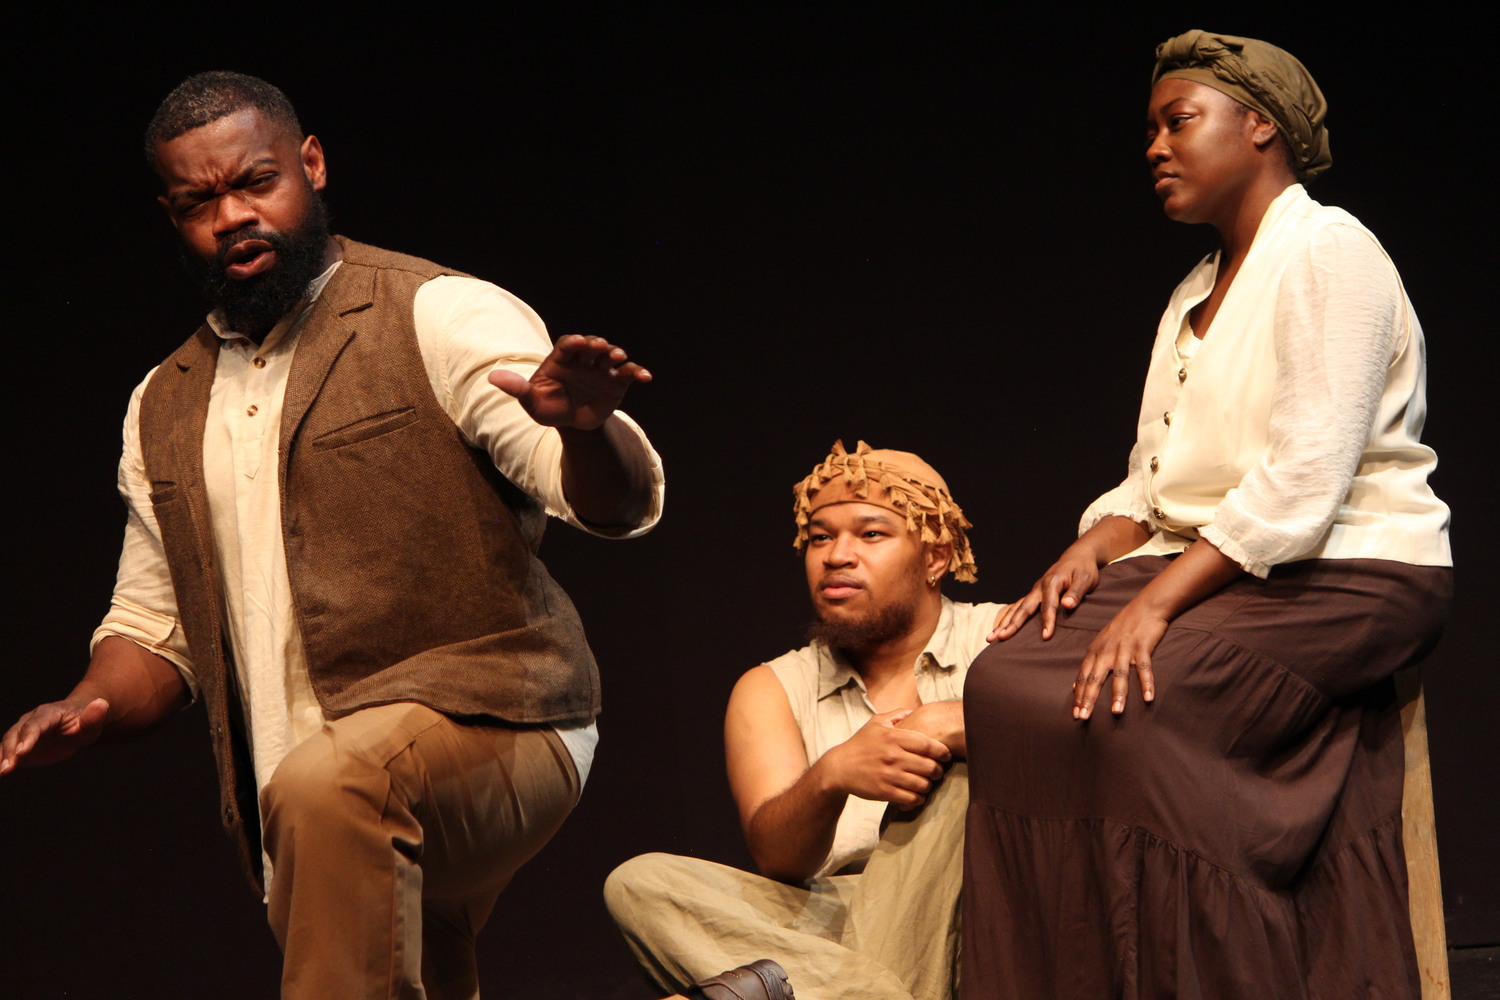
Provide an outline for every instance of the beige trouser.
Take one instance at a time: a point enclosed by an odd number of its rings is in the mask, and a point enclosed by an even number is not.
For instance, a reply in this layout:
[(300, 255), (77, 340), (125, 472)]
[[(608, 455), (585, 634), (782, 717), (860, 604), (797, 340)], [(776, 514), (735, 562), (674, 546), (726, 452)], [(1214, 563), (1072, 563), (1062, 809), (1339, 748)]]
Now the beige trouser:
[(799, 1000), (947, 1000), (955, 994), (958, 938), (958, 899), (962, 876), (963, 827), (968, 797), (966, 765), (955, 764), (925, 807), (917, 814), (893, 814), (863, 874), (815, 878), (804, 886), (791, 886), (701, 859), (659, 854), (639, 856), (616, 868), (605, 884), (606, 903), (641, 965), (663, 989), (673, 992), (723, 971), (762, 958), (772, 958), (785, 967)]
[(500, 892), (522, 864), (547, 842), (576, 802), (580, 786), (570, 757), (553, 730), (460, 724), (424, 706), (402, 703), (369, 708), (332, 722), (288, 753), (261, 794), (266, 849), (274, 867), (267, 916), (284, 953), (283, 1000), (449, 1000), (479, 997), (473, 943)]

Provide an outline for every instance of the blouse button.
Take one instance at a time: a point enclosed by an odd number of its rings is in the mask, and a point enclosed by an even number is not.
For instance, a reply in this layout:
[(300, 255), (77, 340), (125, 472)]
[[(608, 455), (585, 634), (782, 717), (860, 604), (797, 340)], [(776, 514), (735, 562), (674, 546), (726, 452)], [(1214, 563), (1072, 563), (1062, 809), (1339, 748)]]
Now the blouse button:
[(1164, 424), (1170, 426), (1172, 414), (1169, 410), (1168, 412), (1164, 412), (1163, 417)]
[(1158, 471), (1159, 467), (1159, 462), (1157, 457), (1153, 456), (1150, 461), (1150, 469), (1153, 473)]
[(246, 411), (247, 415), (253, 417), (258, 411), (258, 407), (253, 404), (248, 407)]
[(1166, 515), (1163, 509), (1158, 506), (1152, 507), (1152, 515), (1158, 520), (1165, 520)]
[(266, 364), (266, 360), (262, 357), (257, 356), (252, 361), (253, 366), (259, 369), (264, 368)]
[(1184, 366), (1178, 370), (1177, 376), (1179, 383), (1185, 382), (1188, 374), (1188, 369)]

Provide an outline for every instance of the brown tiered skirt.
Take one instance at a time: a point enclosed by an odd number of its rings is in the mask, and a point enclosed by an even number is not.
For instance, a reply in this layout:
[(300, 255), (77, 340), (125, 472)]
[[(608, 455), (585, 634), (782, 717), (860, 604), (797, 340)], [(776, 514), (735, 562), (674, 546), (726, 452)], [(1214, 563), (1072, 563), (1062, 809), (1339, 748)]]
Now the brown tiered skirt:
[(1086, 724), (1071, 719), (1072, 682), (1093, 636), (1169, 562), (1144, 556), (1105, 567), (1098, 588), (1043, 642), (1035, 617), (1018, 635), (981, 653), (968, 676), (965, 698), (971, 781), (964, 893), (963, 1000), (1066, 998), (1175, 998), (1179, 1000), (1413, 998), (1419, 993), (1409, 922), (1401, 824), (1403, 749), (1391, 673), (1420, 661), (1440, 633), (1451, 592), (1451, 570), (1378, 560), (1321, 560), (1279, 566), (1268, 580), (1242, 579), (1174, 620), (1153, 655), (1156, 702), (1143, 704), (1135, 678), (1124, 715), (1110, 716), (1106, 700)]

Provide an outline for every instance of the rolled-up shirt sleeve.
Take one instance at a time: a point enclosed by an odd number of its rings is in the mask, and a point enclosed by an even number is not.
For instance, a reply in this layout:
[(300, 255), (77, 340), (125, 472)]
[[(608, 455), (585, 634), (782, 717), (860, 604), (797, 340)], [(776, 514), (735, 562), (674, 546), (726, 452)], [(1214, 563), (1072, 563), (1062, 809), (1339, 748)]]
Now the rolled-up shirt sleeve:
[(185, 635), (177, 616), (177, 605), (160, 533), (152, 504), (139, 436), (139, 413), (142, 394), (151, 374), (133, 392), (124, 425), (122, 454), (118, 472), (118, 487), (127, 508), (127, 522), (110, 610), (93, 634), (90, 651), (106, 636), (113, 635), (128, 639), (171, 662), (181, 674), (195, 700), (199, 692)]
[(637, 424), (619, 410), (614, 414), (638, 437), (648, 457), (652, 472), (651, 500), (646, 513), (636, 525), (603, 528), (579, 520), (568, 501), (562, 485), (562, 442), (557, 430), (536, 424), (517, 400), (488, 382), (488, 373), (501, 367), (530, 378), (553, 346), (540, 317), (521, 300), (489, 282), (458, 276), (441, 276), (423, 284), (414, 301), (414, 323), (425, 366), (436, 397), (469, 444), (488, 453), (498, 470), (551, 514), (595, 535), (617, 538), (635, 537), (651, 529), (661, 516), (664, 488), (661, 460)]
[(1369, 235), (1348, 225), (1332, 225), (1320, 230), (1288, 267), (1279, 285), (1275, 320), (1276, 382), (1270, 417), (1269, 444), (1261, 458), (1219, 504), (1212, 522), (1200, 528), (1200, 534), (1253, 575), (1265, 577), (1272, 566), (1306, 555), (1327, 532), (1347, 494), (1369, 438), (1386, 385), (1388, 368), (1403, 348), (1408, 332), (1404, 299), (1394, 267)]

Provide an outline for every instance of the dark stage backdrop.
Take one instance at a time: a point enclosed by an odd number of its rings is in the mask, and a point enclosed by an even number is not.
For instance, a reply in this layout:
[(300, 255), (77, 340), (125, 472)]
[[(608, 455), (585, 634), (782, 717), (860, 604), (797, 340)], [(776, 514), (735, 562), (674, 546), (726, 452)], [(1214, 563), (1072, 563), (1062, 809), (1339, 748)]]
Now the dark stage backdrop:
[[(107, 605), (124, 517), (112, 483), (129, 390), (199, 319), (138, 149), (139, 130), (164, 92), (194, 70), (229, 67), (266, 76), (286, 89), (329, 154), (329, 200), (340, 232), (489, 277), (535, 305), (555, 333), (596, 332), (623, 343), (658, 376), (627, 401), (664, 456), (669, 484), (666, 520), (646, 539), (614, 544), (555, 527), (543, 554), (579, 604), (605, 675), (606, 704), (598, 762), (576, 815), (504, 895), (481, 944), (486, 994), (646, 997), (598, 898), (605, 873), (632, 854), (658, 849), (746, 863), (722, 773), (721, 708), (738, 673), (799, 643), (806, 601), (791, 543), (789, 487), (839, 437), (920, 452), (942, 470), (974, 521), (981, 582), (949, 587), (955, 599), (1016, 597), (1068, 541), (1086, 502), (1121, 478), (1155, 323), (1170, 291), (1212, 236), (1163, 219), (1142, 164), (1142, 123), (1153, 44), (1194, 25), (1267, 38), (1298, 53), (1331, 96), (1334, 169), (1312, 193), (1351, 210), (1377, 233), (1398, 265), (1427, 329), (1436, 489), (1454, 508), (1459, 590), (1448, 635), (1426, 671), (1446, 903), (1455, 944), (1500, 941), (1494, 706), (1500, 701), (1493, 642), (1482, 641), (1494, 607), (1493, 422), (1494, 138), (1492, 89), (1424, 18), (1353, 23), (1311, 18), (1203, 18), (1186, 8), (1099, 23), (1069, 5), (1019, 21), (967, 4), (812, 7), (790, 12), (744, 3), (683, 12), (567, 5), (492, 11), (480, 22), (431, 9), (387, 20), (365, 7), (358, 28), (314, 5), (137, 21), (57, 18), (9, 34), (9, 277), (6, 355), (13, 427), (5, 436), (9, 667), (0, 683), (2, 723), (66, 690), (84, 666), (86, 640)], [(159, 734), (0, 782), (0, 995), (18, 998), (271, 997), (277, 980), (277, 949), (220, 836), (202, 710), (194, 707)]]

